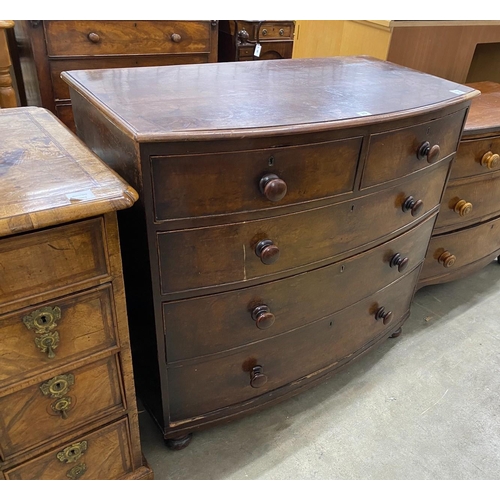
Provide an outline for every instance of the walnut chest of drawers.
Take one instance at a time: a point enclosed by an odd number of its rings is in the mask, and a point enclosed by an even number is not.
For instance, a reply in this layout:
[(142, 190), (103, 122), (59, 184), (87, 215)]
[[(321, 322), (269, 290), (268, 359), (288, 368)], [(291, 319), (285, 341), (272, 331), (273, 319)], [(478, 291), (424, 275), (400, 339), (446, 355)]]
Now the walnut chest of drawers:
[(477, 271), (499, 256), (500, 250), (500, 84), (492, 81), (468, 84), (481, 91), (481, 95), (475, 99), (472, 103), (455, 160), (452, 165), (450, 178), (444, 194), (439, 214), (423, 267), (419, 287), (449, 281), (466, 276)]
[(137, 198), (137, 193), (105, 165), (47, 110), (27, 107), (0, 110), (0, 192), (2, 200), (0, 216), (0, 479), (150, 479), (153, 473), (143, 462), (141, 452), (116, 215), (115, 210), (129, 208)]
[(470, 102), (479, 91), (367, 57), (242, 62), (177, 67), (68, 72), (61, 75), (70, 86), (78, 133), (85, 143), (141, 193), (133, 208), (119, 214), (132, 341), (139, 396), (159, 424), (170, 447), (182, 447), (189, 442), (191, 432), (250, 412), (289, 397), (329, 376), (401, 329), (408, 312)]
[(27, 105), (40, 105), (52, 111), (70, 128), (74, 129), (73, 115), (68, 86), (60, 79), (60, 73), (65, 70), (146, 66), (216, 62), (218, 46), (218, 21), (151, 21), (145, 20), (133, 21), (59, 20), (57, 21), (16, 21), (15, 30), (23, 79), (21, 91), (25, 96)]

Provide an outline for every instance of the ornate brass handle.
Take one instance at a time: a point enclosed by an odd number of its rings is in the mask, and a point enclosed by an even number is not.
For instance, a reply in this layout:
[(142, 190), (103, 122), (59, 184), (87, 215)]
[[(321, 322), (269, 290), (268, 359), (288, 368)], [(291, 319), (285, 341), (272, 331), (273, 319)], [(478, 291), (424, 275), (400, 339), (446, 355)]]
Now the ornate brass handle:
[(43, 383), (40, 387), (41, 393), (52, 398), (59, 398), (65, 395), (69, 392), (70, 388), (74, 383), (74, 374), (66, 374), (57, 376)]
[(74, 443), (67, 447), (62, 450), (61, 452), (57, 453), (57, 459), (61, 462), (66, 463), (70, 463), (75, 462), (83, 456), (87, 450), (88, 446), (88, 442), (85, 440), (81, 442)]
[(472, 203), (468, 202), (464, 200), (459, 200), (454, 207), (454, 211), (457, 213), (462, 217), (467, 215), (471, 212), (473, 207)]
[(34, 340), (36, 346), (41, 352), (46, 353), (48, 358), (51, 359), (55, 357), (55, 349), (57, 348), (60, 339), (59, 334), (55, 329), (57, 327), (57, 323), (61, 318), (61, 309), (58, 307), (51, 307), (47, 306), (36, 310), (29, 314), (23, 317), (23, 322), (28, 329), (34, 331), (38, 335)]
[(68, 418), (68, 412), (72, 403), (72, 401), (71, 397), (63, 397), (59, 399), (58, 399), (51, 404), (51, 409), (55, 412), (60, 414), (63, 420)]
[(500, 157), (498, 154), (494, 154), (490, 151), (489, 151), (483, 155), (480, 162), (482, 166), (486, 167), (489, 169), (495, 168), (499, 166), (500, 166)]
[(75, 465), (72, 469), (69, 470), (67, 474), (66, 474), (68, 478), (75, 480), (80, 478), (85, 472), (87, 470), (86, 465), (85, 463)]

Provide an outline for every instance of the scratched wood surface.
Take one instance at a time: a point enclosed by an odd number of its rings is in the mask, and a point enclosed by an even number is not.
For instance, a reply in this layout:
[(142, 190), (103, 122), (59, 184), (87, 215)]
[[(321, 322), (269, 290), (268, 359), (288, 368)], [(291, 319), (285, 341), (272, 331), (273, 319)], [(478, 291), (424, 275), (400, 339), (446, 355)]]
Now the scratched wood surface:
[(48, 111), (42, 108), (27, 107), (0, 110), (0, 236), (8, 235), (92, 216), (129, 207), (137, 200), (137, 193), (93, 153)]

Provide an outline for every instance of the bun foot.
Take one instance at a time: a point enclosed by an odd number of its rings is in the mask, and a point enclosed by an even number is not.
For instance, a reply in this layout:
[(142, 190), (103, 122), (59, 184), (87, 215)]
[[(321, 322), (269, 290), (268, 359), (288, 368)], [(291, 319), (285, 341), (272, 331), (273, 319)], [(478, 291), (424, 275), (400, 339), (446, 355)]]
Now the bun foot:
[(191, 441), (193, 436), (191, 432), (189, 434), (175, 438), (165, 440), (165, 443), (167, 447), (175, 451), (178, 451), (183, 449), (187, 447)]
[(402, 332), (402, 328), (397, 329), (392, 335), (391, 334), (389, 338), (396, 338), (400, 336)]

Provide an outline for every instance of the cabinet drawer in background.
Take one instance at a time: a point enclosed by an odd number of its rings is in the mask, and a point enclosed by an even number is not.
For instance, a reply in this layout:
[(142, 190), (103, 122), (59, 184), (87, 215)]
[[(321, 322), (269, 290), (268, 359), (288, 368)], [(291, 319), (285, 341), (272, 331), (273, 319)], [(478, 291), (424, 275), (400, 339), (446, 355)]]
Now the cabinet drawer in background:
[[(368, 156), (366, 160), (362, 178), (361, 187), (366, 188), (399, 178), (426, 167), (431, 163), (438, 161), (455, 152), (458, 145), (462, 124), (465, 118), (466, 110), (461, 110), (445, 117), (410, 127), (388, 132), (371, 135)], [(418, 158), (417, 153), (422, 145), (428, 142), (430, 147), (439, 145), (439, 153), (434, 156)]]
[[(170, 412), (173, 421), (197, 416), (248, 400), (296, 381), (311, 374), (319, 375), (321, 371), (334, 368), (355, 357), (391, 328), (391, 323), (396, 325), (408, 312), (420, 268), (416, 268), (413, 272), (371, 296), (329, 317), (294, 331), (249, 345), (224, 357), (209, 357), (194, 363), (181, 363), (177, 366), (169, 366), (168, 373)], [(252, 367), (260, 366), (268, 381), (258, 388), (251, 385)], [(392, 322), (388, 324), (376, 319), (376, 313), (382, 306), (386, 312), (392, 312)]]
[[(442, 192), (449, 166), (449, 162), (442, 162), (430, 170), (413, 176), (404, 183), (389, 189), (333, 205), (282, 216), (231, 224), (195, 229), (161, 232), (157, 233), (161, 289), (163, 294), (167, 294), (234, 283), (247, 283), (253, 279), (268, 277), (275, 280), (277, 273), (299, 268), (303, 266), (328, 260), (384, 237), (388, 240), (391, 233), (416, 223), (429, 211), (436, 209), (441, 200)], [(420, 211), (403, 211), (403, 207), (408, 200), (419, 201), (423, 201)]]
[(456, 157), (451, 170), (450, 179), (454, 179), (482, 174), (492, 171), (500, 170), (500, 136), (477, 140), (461, 140)]
[[(167, 361), (171, 362), (218, 352), (277, 335), (312, 322), (341, 310), (384, 287), (419, 265), (424, 259), (435, 220), (435, 215), (416, 227), (389, 242), (349, 259), (318, 269), (280, 280), (239, 290), (196, 298), (170, 302), (163, 305), (164, 324), (167, 346)], [(401, 271), (394, 262), (390, 265), (391, 261), (398, 253), (401, 257)], [(264, 311), (263, 306), (267, 306), (270, 311)]]
[(8, 384), (25, 379), (33, 375), (103, 350), (117, 346), (113, 315), (113, 299), (111, 284), (99, 288), (37, 305), (12, 314), (0, 316), (0, 389)]
[(75, 21), (65, 20), (63, 21), (44, 21), (44, 26), (48, 56), (74, 56), (151, 54), (197, 52), (210, 52), (211, 21), (89, 21), (81, 20)]
[(71, 479), (104, 480), (119, 479), (133, 470), (127, 420), (123, 419), (115, 423), (110, 424), (96, 431), (68, 442), (51, 451), (11, 469), (4, 472), (7, 480), (67, 480)]
[[(331, 197), (352, 191), (362, 140), (361, 136), (351, 139), (307, 145), (235, 152), (178, 156), (152, 157), (151, 164), (155, 217), (157, 221), (207, 216), (265, 209)], [(272, 173), (280, 179), (265, 178)]]
[(112, 413), (124, 410), (125, 406), (121, 393), (120, 372), (116, 355), (73, 370), (67, 367), (59, 374), (41, 383), (35, 384), (0, 398), (0, 452), (3, 459), (24, 450), (33, 448), (43, 443), (56, 439), (63, 434), (74, 430), (77, 426), (86, 424)]

